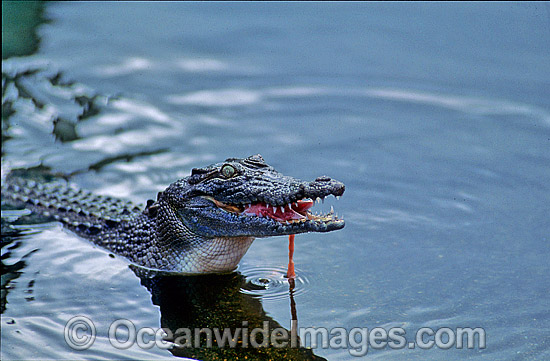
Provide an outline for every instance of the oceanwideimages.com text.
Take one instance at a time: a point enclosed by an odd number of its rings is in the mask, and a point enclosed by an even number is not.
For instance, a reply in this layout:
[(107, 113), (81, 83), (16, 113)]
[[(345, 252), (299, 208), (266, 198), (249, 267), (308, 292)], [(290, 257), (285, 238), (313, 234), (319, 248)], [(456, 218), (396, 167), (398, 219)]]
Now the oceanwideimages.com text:
[[(270, 328), (268, 320), (263, 322), (263, 327), (249, 328), (246, 321), (242, 321), (242, 327), (230, 328), (181, 328), (174, 330), (163, 328), (154, 329), (149, 327), (137, 328), (131, 320), (121, 319), (112, 322), (106, 331), (110, 344), (117, 349), (127, 349), (135, 344), (139, 347), (145, 349), (156, 347), (163, 349), (178, 348), (210, 348), (214, 347), (225, 348), (259, 348), (264, 347), (287, 348), (305, 347), (313, 349), (347, 349), (351, 356), (365, 356), (370, 349), (433, 349), (482, 349), (486, 348), (486, 333), (482, 327), (444, 327), (436, 328), (424, 327), (417, 329), (411, 337), (403, 327), (384, 328), (380, 327), (369, 328), (357, 327), (349, 329), (341, 327), (328, 328), (320, 327), (297, 327), (296, 321), (291, 321), (291, 331), (281, 327)], [(75, 350), (84, 350), (93, 346), (97, 333), (96, 325), (86, 316), (76, 316), (68, 321), (64, 330), (65, 342)]]

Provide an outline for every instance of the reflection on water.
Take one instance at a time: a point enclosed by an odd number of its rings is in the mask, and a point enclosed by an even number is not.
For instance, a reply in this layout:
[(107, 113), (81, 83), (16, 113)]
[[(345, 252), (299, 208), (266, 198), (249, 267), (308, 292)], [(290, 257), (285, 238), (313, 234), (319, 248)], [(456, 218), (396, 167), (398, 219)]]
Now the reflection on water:
[(33, 54), (38, 48), (40, 38), (36, 35), (36, 28), (45, 21), (43, 16), (44, 8), (44, 4), (39, 1), (28, 1), (24, 3), (13, 1), (6, 1), (2, 3), (2, 59), (18, 56), (25, 56)]
[[(245, 358), (260, 359), (311, 360), (324, 359), (314, 355), (310, 349), (289, 347), (280, 347), (281, 342), (272, 340), (273, 331), (282, 326), (267, 315), (262, 307), (260, 299), (241, 292), (248, 282), (239, 272), (227, 275), (214, 275), (183, 277), (174, 276), (150, 278), (146, 276), (141, 278), (142, 284), (151, 292), (153, 304), (159, 305), (161, 314), (161, 326), (176, 333), (169, 340), (184, 344), (189, 341), (188, 347), (176, 347), (170, 350), (174, 355), (202, 359), (232, 359)], [(179, 329), (194, 330), (203, 328), (225, 330), (230, 330), (230, 335), (236, 335), (238, 347), (232, 348), (205, 347), (199, 348), (193, 347), (195, 341), (193, 337), (185, 337), (185, 332), (175, 332)], [(264, 335), (256, 339), (259, 344), (265, 343), (266, 348), (242, 347), (251, 340), (244, 333), (243, 328), (250, 332), (255, 329), (266, 329), (267, 340)], [(207, 345), (207, 333), (203, 333), (200, 345)], [(218, 341), (215, 334), (211, 341), (217, 346)], [(139, 276), (139, 269), (134, 269)], [(288, 329), (286, 335), (291, 334)], [(285, 289), (288, 295), (289, 289)], [(296, 314), (295, 307), (293, 313)]]

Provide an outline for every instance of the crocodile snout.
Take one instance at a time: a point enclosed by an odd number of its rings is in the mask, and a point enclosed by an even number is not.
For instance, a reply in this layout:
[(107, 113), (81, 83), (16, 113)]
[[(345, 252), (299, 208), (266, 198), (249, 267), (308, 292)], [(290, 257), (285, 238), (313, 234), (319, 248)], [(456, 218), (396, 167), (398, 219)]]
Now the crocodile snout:
[(327, 176), (322, 176), (315, 179), (317, 180), (311, 182), (305, 186), (304, 192), (306, 197), (313, 198), (321, 197), (322, 198), (328, 195), (340, 196), (344, 193), (345, 189), (344, 184)]
[(315, 179), (315, 182), (326, 182), (331, 180), (331, 178), (327, 176), (320, 176)]

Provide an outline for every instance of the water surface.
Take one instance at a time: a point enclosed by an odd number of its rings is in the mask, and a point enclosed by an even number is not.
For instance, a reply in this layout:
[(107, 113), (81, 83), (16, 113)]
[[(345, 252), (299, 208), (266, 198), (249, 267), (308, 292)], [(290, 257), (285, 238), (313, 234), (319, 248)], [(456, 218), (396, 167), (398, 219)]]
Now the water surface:
[[(44, 15), (52, 21), (39, 27), (40, 47), (35, 55), (3, 61), (4, 74), (16, 74), (23, 69), (41, 69), (19, 80), (43, 106), (8, 88), (6, 97), (15, 99), (3, 148), (3, 168), (46, 166), (93, 192), (126, 198), (140, 204), (195, 167), (226, 159), (261, 153), (267, 162), (283, 173), (310, 180), (324, 173), (347, 184), (342, 200), (316, 206), (327, 211), (331, 204), (346, 220), (346, 228), (335, 233), (298, 235), (296, 239), (295, 264), (304, 279), (293, 294), (300, 327), (404, 327), (409, 340), (420, 327), (483, 327), (487, 335), (486, 349), (370, 349), (367, 357), (385, 359), (548, 359), (550, 355), (549, 269), (550, 201), (550, 31), (547, 4), (266, 3), (107, 3), (47, 3)], [(184, 293), (188, 281), (151, 286), (138, 278), (125, 262), (63, 230), (59, 224), (31, 221), (21, 211), (2, 211), (2, 218), (20, 225), (22, 233), (2, 248), (3, 264), (11, 270), (3, 276), (2, 359), (175, 358), (168, 350), (132, 348), (122, 351), (110, 346), (105, 331), (118, 318), (130, 319), (139, 327), (156, 327), (181, 321), (177, 303), (169, 303), (154, 290), (176, 289)], [(287, 237), (256, 240), (225, 289), (229, 298), (259, 319), (270, 319), (290, 329), (291, 310), (288, 290), (279, 277), (287, 262)], [(66, 321), (76, 315), (87, 315), (101, 332), (91, 349), (78, 353), (67, 346), (62, 335)], [(315, 349), (314, 354), (331, 359), (349, 359), (349, 349)], [(246, 280), (267, 278), (272, 291), (247, 289)]]

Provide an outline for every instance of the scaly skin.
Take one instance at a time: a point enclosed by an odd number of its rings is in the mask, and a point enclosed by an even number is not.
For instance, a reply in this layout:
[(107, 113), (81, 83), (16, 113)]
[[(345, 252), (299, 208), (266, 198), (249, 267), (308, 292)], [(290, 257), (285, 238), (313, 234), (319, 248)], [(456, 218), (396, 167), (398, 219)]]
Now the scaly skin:
[(341, 196), (346, 186), (323, 175), (312, 182), (307, 182), (283, 175), (265, 163), (260, 154), (243, 159), (230, 158), (224, 162), (193, 170), (191, 175), (172, 184), (164, 191), (159, 193), (156, 201), (149, 200), (143, 212), (130, 203), (104, 196), (97, 196), (62, 182), (40, 183), (12, 174), (8, 176), (2, 187), (2, 203), (23, 204), (32, 211), (53, 217), (75, 233), (116, 254), (126, 258), (136, 265), (153, 270), (190, 274), (231, 272), (237, 265), (255, 238), (311, 232), (326, 232), (343, 228), (344, 221), (331, 213), (321, 216), (313, 216), (308, 210), (316, 199), (330, 195)]

